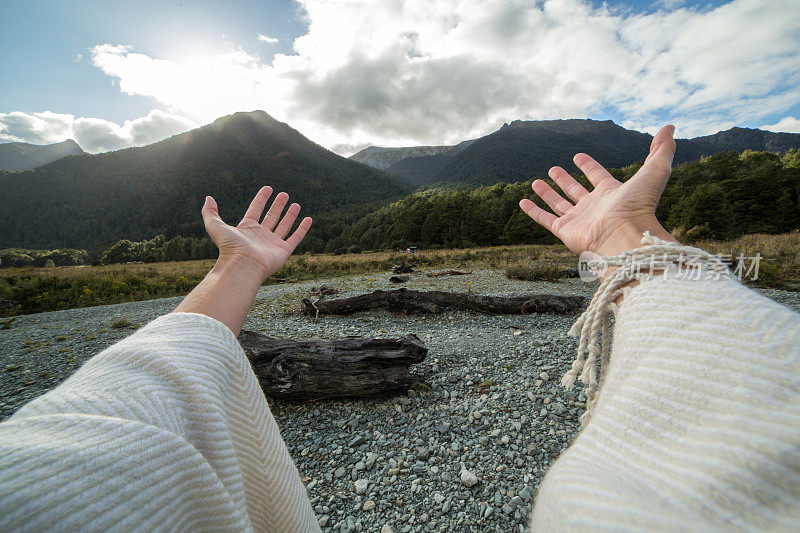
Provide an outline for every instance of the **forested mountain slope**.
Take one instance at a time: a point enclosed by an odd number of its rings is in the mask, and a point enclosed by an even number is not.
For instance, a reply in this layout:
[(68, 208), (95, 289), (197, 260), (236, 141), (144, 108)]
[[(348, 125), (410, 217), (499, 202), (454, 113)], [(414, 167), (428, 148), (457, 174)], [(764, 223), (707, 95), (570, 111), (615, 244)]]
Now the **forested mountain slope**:
[(312, 142), (287, 125), (275, 120), (263, 111), (225, 116), (211, 124), (148, 146), (94, 155), (87, 154), (59, 160), (31, 171), (0, 174), (0, 247), (99, 249), (121, 239), (144, 240), (158, 234), (192, 236), (204, 235), (199, 211), (206, 194), (217, 198), (224, 219), (231, 222), (241, 215), (259, 187), (267, 183), (279, 191), (284, 190), (303, 206), (303, 214), (313, 214), (343, 207), (399, 197), (411, 190), (408, 185), (372, 168), (339, 156)]
[[(322, 215), (308, 242), (310, 250), (335, 252), (403, 248), (408, 246), (433, 247), (458, 247), (555, 242), (551, 234), (521, 212), (518, 206), (519, 199), (534, 197), (530, 188), (531, 179), (508, 184), (499, 183), (488, 186), (440, 188), (417, 192), (356, 219), (343, 215)], [(781, 233), (800, 229), (800, 150), (792, 149), (782, 156), (773, 153), (746, 151), (740, 154), (730, 152), (678, 165), (673, 171), (657, 211), (659, 218), (668, 229), (675, 230), (691, 239), (706, 238), (724, 239), (752, 233)], [(618, 179), (627, 180), (640, 168), (641, 162), (611, 171)], [(585, 178), (575, 175), (588, 187)]]

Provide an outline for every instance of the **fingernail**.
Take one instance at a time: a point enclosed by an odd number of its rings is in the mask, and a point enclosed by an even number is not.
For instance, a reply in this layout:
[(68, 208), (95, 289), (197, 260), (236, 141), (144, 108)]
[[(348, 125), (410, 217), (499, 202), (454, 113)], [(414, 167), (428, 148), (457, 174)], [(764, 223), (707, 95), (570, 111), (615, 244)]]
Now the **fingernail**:
[(670, 125), (671, 133), (671, 135), (674, 135), (675, 131), (675, 129), (676, 129), (674, 125)]

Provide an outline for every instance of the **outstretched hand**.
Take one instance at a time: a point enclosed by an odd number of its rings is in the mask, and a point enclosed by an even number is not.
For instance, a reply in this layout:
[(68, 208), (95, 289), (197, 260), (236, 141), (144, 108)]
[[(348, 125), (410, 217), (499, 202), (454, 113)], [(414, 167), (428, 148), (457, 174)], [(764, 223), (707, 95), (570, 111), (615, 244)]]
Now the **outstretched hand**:
[(653, 139), (649, 154), (640, 170), (630, 179), (624, 183), (617, 180), (601, 165), (587, 154), (578, 153), (573, 160), (594, 187), (593, 191), (588, 191), (562, 168), (557, 166), (550, 169), (549, 175), (570, 199), (564, 198), (542, 180), (535, 180), (532, 185), (533, 190), (556, 214), (544, 210), (528, 199), (523, 199), (519, 205), (527, 215), (550, 231), (574, 252), (578, 253), (588, 250), (604, 255), (613, 255), (639, 246), (642, 233), (646, 231), (665, 240), (676, 240), (660, 225), (655, 216), (655, 209), (671, 172), (671, 166), (676, 147), (673, 137), (675, 127), (670, 125), (662, 128)]
[(262, 281), (279, 270), (306, 234), (312, 223), (312, 218), (305, 217), (291, 236), (286, 238), (300, 211), (300, 206), (296, 203), (291, 204), (281, 220), (281, 215), (289, 197), (285, 192), (279, 193), (261, 222), (261, 215), (273, 191), (271, 187), (265, 186), (258, 191), (243, 218), (236, 227), (230, 226), (221, 220), (215, 200), (208, 195), (201, 211), (206, 230), (219, 249), (220, 257), (247, 261), (257, 269)]

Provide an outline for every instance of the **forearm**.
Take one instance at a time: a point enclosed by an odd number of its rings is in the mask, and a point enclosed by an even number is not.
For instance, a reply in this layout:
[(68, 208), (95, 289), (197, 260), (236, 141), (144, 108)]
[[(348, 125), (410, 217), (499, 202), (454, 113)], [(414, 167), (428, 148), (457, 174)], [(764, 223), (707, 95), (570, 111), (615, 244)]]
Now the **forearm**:
[(199, 313), (215, 319), (223, 323), (232, 331), (234, 335), (238, 336), (264, 277), (259, 268), (247, 259), (220, 257), (216, 264), (206, 276), (177, 307), (173, 312)]

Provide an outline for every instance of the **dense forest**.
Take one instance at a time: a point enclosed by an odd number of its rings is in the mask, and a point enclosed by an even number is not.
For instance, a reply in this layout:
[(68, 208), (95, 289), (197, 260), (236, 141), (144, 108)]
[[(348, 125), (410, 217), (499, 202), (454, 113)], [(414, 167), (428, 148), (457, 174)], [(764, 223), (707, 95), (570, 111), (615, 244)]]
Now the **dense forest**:
[(214, 195), (224, 219), (231, 220), (244, 211), (260, 185), (271, 184), (277, 191), (286, 190), (304, 207), (304, 214), (314, 214), (376, 201), (399, 198), (413, 190), (409, 185), (372, 168), (339, 156), (312, 142), (287, 125), (276, 121), (264, 112), (234, 114), (200, 128), (148, 146), (94, 155), (87, 154), (67, 157), (30, 171), (0, 173), (0, 248), (80, 248), (100, 250), (121, 239), (146, 240), (160, 234), (170, 239), (176, 236), (201, 237), (204, 232), (199, 212), (206, 194)]
[[(356, 220), (341, 215), (320, 217), (306, 244), (311, 251), (341, 252), (414, 246), (429, 247), (466, 247), (470, 246), (553, 242), (552, 236), (522, 213), (517, 204), (522, 197), (533, 197), (530, 187), (531, 180), (509, 184), (501, 183), (473, 188), (441, 188), (415, 193)], [(658, 216), (667, 228), (678, 230), (688, 239), (712, 238), (723, 239), (751, 233), (780, 233), (800, 228), (800, 150), (792, 149), (782, 156), (773, 153), (748, 151), (719, 154), (676, 166), (658, 208)], [(611, 171), (618, 179), (626, 181), (639, 169), (641, 163)], [(576, 176), (588, 186), (585, 178)]]
[[(517, 205), (521, 198), (533, 196), (530, 189), (531, 180), (507, 184), (502, 182), (489, 186), (430, 189), (414, 193), (392, 203), (337, 210), (315, 217), (314, 225), (298, 251), (339, 253), (383, 249), (462, 247), (511, 244), (553, 243), (555, 238), (521, 212)], [(657, 210), (657, 215), (667, 228), (678, 232), (687, 241), (709, 238), (726, 239), (753, 233), (781, 233), (800, 229), (800, 150), (792, 149), (782, 156), (773, 153), (749, 151), (719, 154), (677, 166), (674, 170)], [(216, 255), (215, 246), (206, 238), (166, 238), (161, 235), (142, 242), (121, 241), (92, 257), (81, 251), (80, 260), (107, 263), (133, 261), (155, 261), (212, 258)], [(43, 264), (46, 254), (6, 250), (0, 252), (4, 266), (19, 264)], [(626, 181), (639, 169), (641, 163), (610, 171), (620, 180)], [(56, 250), (47, 257), (62, 265), (67, 258), (77, 258), (75, 251)], [(587, 186), (586, 178), (575, 176)]]

